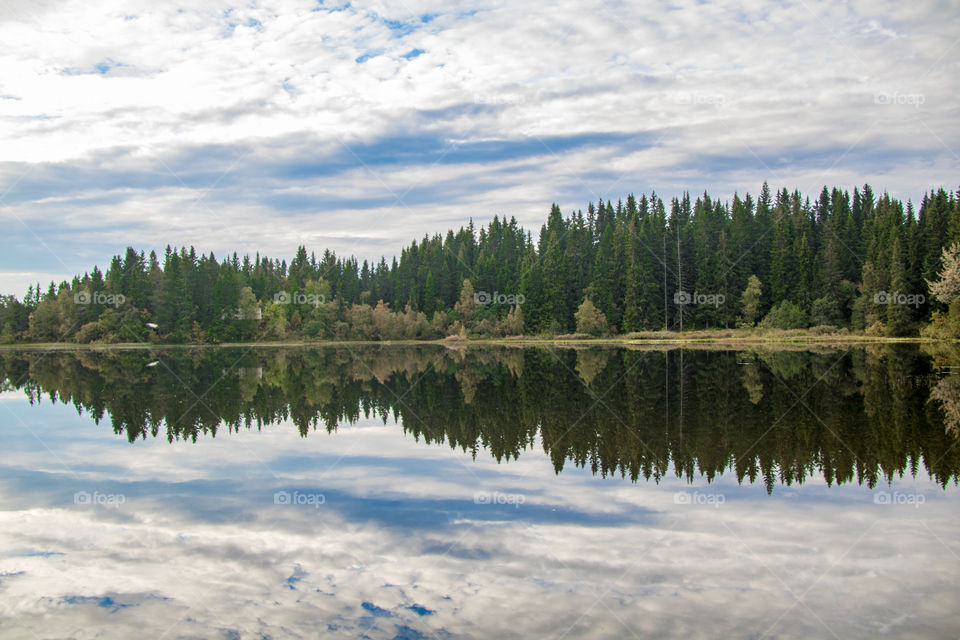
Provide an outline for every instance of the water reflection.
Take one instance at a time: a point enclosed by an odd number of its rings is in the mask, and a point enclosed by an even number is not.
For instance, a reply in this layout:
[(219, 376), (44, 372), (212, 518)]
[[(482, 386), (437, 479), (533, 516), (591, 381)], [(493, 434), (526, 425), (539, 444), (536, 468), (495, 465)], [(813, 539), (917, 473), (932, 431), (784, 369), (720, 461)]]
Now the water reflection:
[(6, 390), (0, 400), (0, 637), (438, 638), (952, 637), (960, 626), (954, 589), (960, 562), (956, 438), (949, 428), (956, 409), (951, 352), (922, 352), (914, 348), (803, 352), (391, 348), (5, 353), (0, 358)]
[(516, 459), (538, 440), (558, 473), (571, 463), (600, 474), (658, 481), (669, 474), (712, 481), (723, 473), (733, 473), (738, 482), (763, 482), (769, 491), (821, 474), (829, 485), (855, 481), (870, 486), (922, 470), (943, 487), (959, 478), (960, 449), (955, 446), (960, 413), (959, 361), (948, 350), (928, 353), (906, 345), (837, 351), (747, 351), (501, 348), (451, 349), (431, 345), (414, 347), (297, 349), (38, 352), (0, 354), (0, 375), (7, 387), (25, 391), (33, 403), (45, 398), (73, 405), (132, 441), (148, 437), (195, 441), (225, 430), (258, 429), (290, 420), (304, 437), (319, 428), (330, 432), (364, 418), (400, 421), (404, 432), (429, 444), (445, 444), (477, 456), (486, 451), (498, 461)]

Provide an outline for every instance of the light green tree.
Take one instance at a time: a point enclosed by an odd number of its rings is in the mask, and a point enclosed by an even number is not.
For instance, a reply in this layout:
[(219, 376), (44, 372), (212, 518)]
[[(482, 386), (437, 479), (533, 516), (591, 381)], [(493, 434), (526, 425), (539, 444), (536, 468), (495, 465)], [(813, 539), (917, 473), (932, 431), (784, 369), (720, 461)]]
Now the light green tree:
[(759, 316), (760, 302), (762, 293), (761, 280), (755, 275), (751, 275), (748, 280), (747, 285), (741, 296), (742, 322), (744, 326), (754, 326)]
[(517, 305), (510, 309), (506, 318), (503, 323), (502, 327), (506, 335), (522, 335), (524, 330), (524, 318), (521, 306)]
[(459, 301), (455, 304), (454, 309), (464, 326), (468, 326), (478, 306), (475, 299), (475, 291), (471, 282), (469, 279), (464, 279), (461, 289)]
[(576, 322), (577, 332), (595, 335), (600, 335), (604, 333), (608, 330), (608, 326), (607, 319), (604, 313), (595, 306), (588, 296), (583, 301), (574, 315)]
[(942, 252), (942, 265), (936, 281), (927, 281), (930, 293), (939, 301), (950, 306), (960, 298), (960, 242), (956, 242), (949, 247), (945, 247)]
[(954, 337), (960, 335), (960, 242), (954, 242), (950, 247), (946, 247), (942, 250), (941, 267), (936, 281), (926, 280), (931, 295), (941, 303), (948, 305), (948, 313), (946, 317), (941, 312), (935, 312), (931, 322), (932, 335), (938, 334), (942, 337)]

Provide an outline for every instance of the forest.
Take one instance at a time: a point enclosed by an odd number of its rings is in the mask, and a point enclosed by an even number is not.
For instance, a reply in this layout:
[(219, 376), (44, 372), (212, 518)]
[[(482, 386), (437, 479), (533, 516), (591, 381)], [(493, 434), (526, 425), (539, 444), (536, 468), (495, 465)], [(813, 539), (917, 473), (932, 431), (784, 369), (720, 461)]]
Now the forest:
[(940, 188), (924, 195), (918, 209), (865, 186), (849, 191), (824, 188), (815, 199), (784, 189), (774, 192), (764, 183), (756, 200), (748, 193), (723, 203), (705, 193), (693, 199), (688, 192), (666, 201), (655, 194), (594, 203), (565, 216), (554, 203), (536, 239), (513, 218), (496, 216), (484, 227), (469, 226), (413, 241), (399, 256), (373, 263), (323, 250), (319, 257), (301, 245), (292, 260), (234, 254), (219, 258), (191, 247), (167, 247), (162, 256), (129, 247), (103, 270), (98, 267), (69, 281), (31, 286), (24, 297), (0, 296), (0, 343), (74, 342), (79, 343), (215, 343), (292, 340), (387, 340), (517, 336), (626, 335), (638, 332), (701, 329), (809, 329), (813, 332), (949, 338), (960, 337), (960, 195)]

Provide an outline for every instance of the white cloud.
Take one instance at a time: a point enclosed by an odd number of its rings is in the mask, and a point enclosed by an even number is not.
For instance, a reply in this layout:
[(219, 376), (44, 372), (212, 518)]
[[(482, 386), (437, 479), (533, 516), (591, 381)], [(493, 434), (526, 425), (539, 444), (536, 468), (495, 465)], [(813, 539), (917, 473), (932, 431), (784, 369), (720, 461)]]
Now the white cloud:
[[(667, 197), (683, 188), (728, 197), (736, 190), (756, 192), (761, 182), (816, 191), (824, 184), (852, 187), (863, 182), (915, 200), (929, 187), (954, 186), (960, 143), (956, 122), (957, 60), (953, 54), (960, 14), (937, 3), (702, 3), (685, 0), (666, 5), (643, 3), (502, 3), (372, 2), (333, 6), (292, 0), (243, 4), (191, 2), (181, 4), (68, 2), (11, 4), (0, 18), (0, 185), (6, 201), (24, 220), (40, 213), (59, 224), (74, 210), (86, 210), (88, 234), (82, 243), (51, 245), (59, 259), (79, 271), (91, 268), (89, 254), (116, 251), (110, 208), (149, 212), (124, 227), (122, 245), (196, 244), (219, 253), (254, 246), (272, 254), (290, 255), (302, 221), (288, 218), (271, 196), (291, 192), (339, 194), (339, 203), (319, 198), (308, 219), (317, 226), (337, 226), (348, 211), (363, 228), (383, 219), (383, 209), (365, 202), (363, 193), (403, 193), (409, 186), (437, 187), (433, 200), (393, 212), (399, 222), (384, 230), (391, 242), (331, 243), (333, 248), (370, 257), (396, 252), (412, 238), (446, 230), (450, 218), (486, 220), (495, 213), (514, 214), (535, 231), (553, 200), (583, 208), (587, 200), (654, 188)], [(191, 214), (213, 228), (219, 217), (270, 216), (278, 237), (273, 243), (254, 229), (228, 235), (153, 224), (156, 215), (169, 216), (169, 189), (186, 184), (211, 206)], [(559, 136), (585, 136), (579, 143), (552, 152), (529, 143)], [(98, 189), (121, 202), (94, 208), (82, 196)], [(484, 154), (469, 144), (485, 140), (508, 141), (500, 153)], [(456, 174), (463, 185), (453, 205), (442, 180)], [(154, 172), (158, 179), (137, 185), (130, 167)], [(462, 156), (443, 155), (453, 140), (469, 145)], [(32, 258), (31, 271), (40, 271), (49, 256)], [(231, 174), (259, 168), (266, 173), (246, 173), (240, 186)], [(512, 175), (508, 167), (523, 159), (530, 166)], [(499, 170), (497, 186), (477, 179)], [(48, 208), (49, 196), (64, 198), (61, 209)], [(215, 149), (248, 150), (243, 159)], [(180, 167), (184, 153), (203, 161)], [(344, 154), (342, 143), (367, 153)], [(278, 161), (282, 172), (264, 171)]]

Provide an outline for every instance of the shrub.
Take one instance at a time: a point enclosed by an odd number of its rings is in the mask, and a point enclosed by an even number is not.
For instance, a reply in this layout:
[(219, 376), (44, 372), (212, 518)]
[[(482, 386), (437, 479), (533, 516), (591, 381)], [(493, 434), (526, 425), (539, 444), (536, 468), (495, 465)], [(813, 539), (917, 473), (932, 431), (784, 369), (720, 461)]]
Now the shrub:
[(303, 328), (304, 333), (308, 336), (312, 338), (316, 338), (323, 330), (324, 326), (322, 322), (315, 320), (306, 323)]
[(98, 322), (88, 322), (81, 326), (74, 337), (77, 343), (91, 343), (101, 338), (101, 328)]
[(831, 335), (839, 333), (839, 328), (833, 325), (827, 324), (822, 324), (810, 328), (809, 332), (814, 335)]
[(807, 327), (807, 317), (805, 312), (797, 305), (789, 301), (784, 300), (772, 308), (762, 322), (761, 327), (769, 329), (798, 329)]

